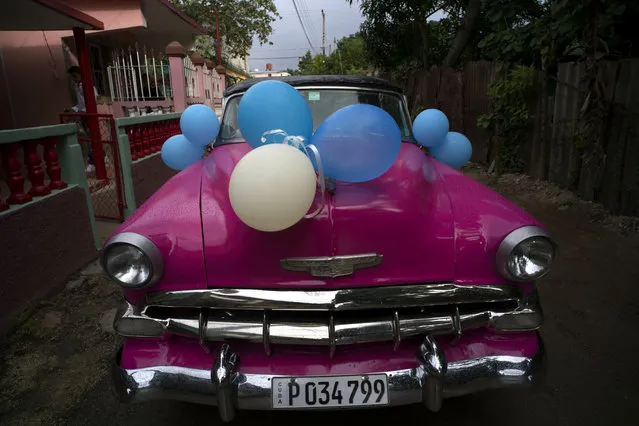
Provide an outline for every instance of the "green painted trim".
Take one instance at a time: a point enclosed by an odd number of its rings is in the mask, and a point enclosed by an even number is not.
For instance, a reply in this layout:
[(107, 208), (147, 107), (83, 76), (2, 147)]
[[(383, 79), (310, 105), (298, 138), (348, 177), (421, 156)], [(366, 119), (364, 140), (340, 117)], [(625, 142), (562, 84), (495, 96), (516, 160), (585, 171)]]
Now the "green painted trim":
[(59, 157), (59, 161), (62, 171), (62, 179), (70, 185), (76, 185), (82, 187), (85, 193), (90, 221), (95, 245), (97, 250), (101, 249), (100, 239), (97, 232), (92, 201), (88, 186), (82, 151), (80, 146), (77, 141), (77, 136), (75, 132), (75, 126), (71, 125), (74, 129), (73, 133), (65, 136), (63, 140), (56, 145)]
[(9, 205), (9, 209), (2, 212), (0, 212), (0, 216), (8, 214), (37, 203), (51, 197), (55, 196), (68, 190), (79, 186), (75, 184), (70, 184), (65, 188), (57, 190), (52, 190), (50, 194), (43, 196), (36, 197), (30, 201), (23, 204), (13, 204)]
[(0, 144), (14, 143), (23, 141), (36, 140), (49, 137), (65, 137), (76, 133), (77, 127), (75, 124), (62, 124), (58, 125), (35, 127), (20, 129), (4, 130), (0, 131)]
[(133, 117), (129, 117), (119, 118), (115, 119), (115, 124), (117, 128), (121, 127), (154, 122), (176, 119), (180, 118), (183, 113), (179, 112), (178, 113), (162, 114), (156, 115), (152, 115)]
[(161, 154), (161, 152), (157, 152), (143, 158), (132, 161), (132, 164), (137, 164), (145, 161)]
[(124, 218), (127, 219), (137, 208), (132, 177), (132, 163), (130, 149), (129, 139), (124, 127), (118, 127), (118, 147), (122, 176), (124, 196), (125, 205), (124, 210)]

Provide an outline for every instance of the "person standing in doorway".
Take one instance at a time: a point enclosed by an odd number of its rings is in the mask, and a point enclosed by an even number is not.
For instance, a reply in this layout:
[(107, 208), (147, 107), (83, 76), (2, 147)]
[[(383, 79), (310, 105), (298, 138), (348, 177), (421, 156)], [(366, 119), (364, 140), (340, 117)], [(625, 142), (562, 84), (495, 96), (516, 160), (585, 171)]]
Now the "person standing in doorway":
[[(76, 105), (72, 106), (72, 111), (78, 113), (86, 113), (86, 107), (82, 83), (81, 71), (78, 66), (72, 66), (68, 69), (68, 73), (73, 83), (76, 97)], [(88, 173), (95, 172), (95, 167), (93, 159), (93, 155), (90, 142), (89, 144), (81, 144), (81, 146), (86, 146), (87, 152), (87, 163), (88, 163), (86, 171)], [(90, 137), (87, 117), (81, 117), (80, 122), (79, 131), (85, 134), (88, 139)], [(99, 96), (96, 88), (93, 87), (96, 99)], [(109, 162), (105, 154), (105, 163)]]

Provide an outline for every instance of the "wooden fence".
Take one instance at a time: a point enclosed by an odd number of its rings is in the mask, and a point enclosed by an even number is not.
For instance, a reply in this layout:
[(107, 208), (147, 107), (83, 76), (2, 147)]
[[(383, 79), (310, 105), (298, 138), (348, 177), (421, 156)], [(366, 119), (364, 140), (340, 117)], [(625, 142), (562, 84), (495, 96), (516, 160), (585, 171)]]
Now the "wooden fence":
[[(601, 132), (596, 144), (600, 152), (593, 156), (592, 148), (579, 146), (580, 131), (583, 132), (584, 112), (589, 101), (588, 88), (585, 80), (586, 68), (583, 63), (565, 63), (560, 65), (557, 76), (550, 86), (555, 89), (540, 95), (529, 136), (524, 145), (525, 172), (536, 178), (545, 179), (574, 191), (585, 200), (601, 202), (611, 213), (639, 216), (639, 78), (639, 59), (631, 59), (604, 63), (600, 70), (599, 78), (603, 92), (605, 111), (594, 127)], [(411, 113), (415, 113), (424, 108), (438, 108), (448, 115), (452, 131), (458, 131), (468, 136), (473, 145), (472, 161), (490, 164), (495, 155), (488, 133), (477, 126), (477, 117), (490, 111), (489, 86), (499, 75), (497, 65), (484, 61), (469, 63), (461, 70), (435, 67), (428, 72), (417, 72), (400, 83), (405, 87)]]

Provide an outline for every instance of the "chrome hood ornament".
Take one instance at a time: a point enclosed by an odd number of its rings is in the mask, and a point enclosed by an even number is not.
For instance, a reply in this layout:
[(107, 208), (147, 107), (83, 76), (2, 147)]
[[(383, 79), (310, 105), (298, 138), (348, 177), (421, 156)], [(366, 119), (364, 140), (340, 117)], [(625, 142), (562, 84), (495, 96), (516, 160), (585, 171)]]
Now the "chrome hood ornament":
[(383, 256), (378, 254), (371, 254), (345, 255), (341, 256), (321, 257), (287, 258), (280, 261), (281, 267), (286, 270), (298, 272), (306, 272), (315, 277), (328, 278), (334, 278), (352, 275), (356, 270), (378, 266), (382, 262)]

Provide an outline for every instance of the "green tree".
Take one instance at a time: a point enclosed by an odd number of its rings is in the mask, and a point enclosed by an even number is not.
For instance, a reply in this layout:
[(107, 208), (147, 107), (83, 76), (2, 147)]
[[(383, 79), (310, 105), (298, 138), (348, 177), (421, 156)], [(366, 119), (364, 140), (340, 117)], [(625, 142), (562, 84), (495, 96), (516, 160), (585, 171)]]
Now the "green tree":
[(225, 52), (232, 56), (242, 57), (247, 55), (255, 38), (261, 44), (272, 44), (269, 40), (272, 30), (271, 23), (280, 17), (273, 0), (174, 0), (176, 4), (188, 15), (209, 31), (209, 35), (199, 36), (196, 41), (196, 50), (207, 57), (216, 58), (215, 20), (215, 11), (218, 10), (219, 30)]
[[(477, 27), (481, 20), (482, 0), (360, 0), (359, 5), (365, 19), (361, 26), (360, 30), (365, 46), (365, 51), (373, 64), (385, 71), (396, 71), (405, 72), (428, 68), (432, 64), (457, 65), (467, 52), (476, 50), (468, 48), (475, 42), (473, 38), (478, 32)], [(437, 23), (427, 20), (439, 11), (443, 11), (446, 17)], [(347, 0), (351, 5), (353, 0)]]
[(326, 56), (320, 54), (313, 56), (309, 50), (300, 58), (298, 65), (299, 73), (303, 75), (347, 74), (366, 74), (369, 66), (369, 62), (364, 50), (364, 40), (357, 34), (353, 34), (337, 41), (336, 48), (331, 54)]
[(508, 0), (489, 0), (486, 9), (486, 16), (494, 30), (478, 43), (483, 52), (491, 59), (503, 62), (533, 64), (541, 68), (553, 69), (558, 61), (567, 57), (577, 58), (592, 55), (598, 51), (597, 56), (636, 56), (639, 52), (639, 35), (632, 27), (639, 17), (639, 5), (635, 2), (628, 2), (624, 0), (562, 0), (556, 1), (520, 0), (515, 4)]
[(298, 69), (300, 73), (300, 74), (305, 75), (313, 74), (312, 63), (312, 55), (309, 49), (299, 60), (298, 65)]

